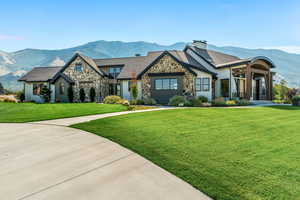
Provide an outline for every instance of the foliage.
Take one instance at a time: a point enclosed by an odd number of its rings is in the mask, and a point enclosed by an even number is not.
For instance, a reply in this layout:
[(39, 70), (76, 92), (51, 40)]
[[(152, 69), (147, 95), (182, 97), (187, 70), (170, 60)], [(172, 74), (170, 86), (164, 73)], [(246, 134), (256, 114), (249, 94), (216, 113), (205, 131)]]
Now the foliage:
[(246, 99), (241, 99), (237, 101), (237, 104), (240, 106), (246, 106), (250, 105), (250, 101)]
[(4, 88), (1, 82), (0, 83), (0, 94), (4, 94), (5, 92)]
[(292, 98), (292, 102), (293, 106), (300, 106), (300, 95), (297, 95)]
[(124, 116), (119, 116), (97, 120), (73, 126), (96, 134), (118, 143), (146, 158), (202, 191), (214, 199), (223, 200), (290, 200), (299, 199), (300, 190), (299, 167), (299, 160), (300, 150), (299, 146), (300, 140), (299, 129), (300, 117), (300, 108), (287, 106), (278, 106), (274, 107), (255, 107), (251, 109), (236, 109), (232, 108), (224, 109), (214, 108), (169, 110), (156, 112), (136, 113)]
[(285, 81), (281, 81), (280, 84), (275, 84), (273, 88), (273, 95), (275, 100), (284, 100), (288, 99), (288, 95), (289, 89), (286, 82)]
[(208, 98), (204, 96), (199, 96), (198, 99), (203, 103), (207, 103), (208, 102)]
[(25, 96), (24, 92), (19, 91), (19, 92), (16, 93), (16, 95), (17, 99), (21, 102), (24, 102), (25, 98)]
[(85, 102), (85, 96), (86, 98), (85, 92), (83, 88), (81, 88), (79, 92), (80, 101), (83, 102)]
[(226, 100), (226, 105), (229, 106), (233, 106), (237, 105), (237, 102), (234, 100), (228, 100), (227, 102)]
[(0, 102), (13, 103), (17, 103), (17, 101), (14, 97), (8, 96), (0, 96)]
[(71, 86), (69, 86), (67, 93), (69, 102), (72, 103), (74, 100), (74, 94), (73, 87)]
[(92, 88), (90, 88), (90, 100), (91, 102), (95, 102), (95, 98), (96, 94), (95, 90), (92, 86)]
[(289, 89), (287, 93), (288, 100), (292, 100), (294, 96), (296, 96), (298, 92), (298, 90), (294, 88), (290, 89)]
[(46, 86), (44, 85), (41, 90), (40, 92), (40, 96), (41, 95), (45, 102), (50, 102), (51, 96), (52, 91)]
[(117, 104), (120, 104), (126, 106), (130, 106), (130, 102), (129, 101), (125, 99), (122, 99), (118, 101)]
[(212, 101), (212, 105), (215, 106), (226, 106), (226, 102), (224, 98), (223, 97), (219, 97), (217, 98)]
[(121, 97), (114, 95), (110, 96), (107, 96), (105, 97), (103, 102), (106, 104), (117, 104), (117, 102), (121, 100)]
[(137, 100), (136, 99), (132, 99), (131, 101), (130, 99), (130, 104), (133, 105), (137, 105)]
[(202, 106), (202, 102), (200, 98), (195, 98), (191, 100), (190, 101), (192, 106), (195, 107), (201, 107)]
[(144, 98), (144, 101), (145, 105), (156, 105), (157, 103), (155, 99), (151, 98)]
[(175, 95), (177, 96), (172, 96), (174, 97), (170, 98), (169, 103), (169, 105), (174, 106), (184, 106), (187, 102), (186, 97), (182, 96), (181, 96)]
[(144, 105), (145, 103), (143, 99), (138, 99), (137, 101), (137, 105)]
[(138, 96), (138, 90), (136, 77), (136, 73), (134, 72), (132, 72), (131, 75), (131, 83), (130, 87), (131, 97), (134, 99), (132, 100), (136, 100)]

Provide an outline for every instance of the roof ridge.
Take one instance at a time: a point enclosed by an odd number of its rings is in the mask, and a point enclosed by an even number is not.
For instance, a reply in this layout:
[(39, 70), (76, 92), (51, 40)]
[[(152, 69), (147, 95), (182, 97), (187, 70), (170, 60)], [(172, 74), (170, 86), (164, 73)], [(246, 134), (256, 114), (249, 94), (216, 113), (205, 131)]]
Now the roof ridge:
[(105, 60), (120, 59), (126, 59), (135, 58), (139, 58), (148, 57), (146, 56), (134, 56), (130, 57), (124, 57), (110, 58), (104, 58), (94, 59), (92, 59), (97, 61), (98, 60)]

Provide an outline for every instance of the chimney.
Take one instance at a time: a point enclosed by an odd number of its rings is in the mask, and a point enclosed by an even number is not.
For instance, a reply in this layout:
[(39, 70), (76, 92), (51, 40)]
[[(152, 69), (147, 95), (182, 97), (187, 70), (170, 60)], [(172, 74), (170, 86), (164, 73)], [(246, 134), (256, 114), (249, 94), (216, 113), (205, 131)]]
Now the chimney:
[(134, 55), (136, 56), (137, 57), (141, 56), (142, 55), (138, 53)]
[(193, 40), (193, 41), (192, 45), (198, 48), (203, 49), (207, 49), (207, 41), (205, 40)]

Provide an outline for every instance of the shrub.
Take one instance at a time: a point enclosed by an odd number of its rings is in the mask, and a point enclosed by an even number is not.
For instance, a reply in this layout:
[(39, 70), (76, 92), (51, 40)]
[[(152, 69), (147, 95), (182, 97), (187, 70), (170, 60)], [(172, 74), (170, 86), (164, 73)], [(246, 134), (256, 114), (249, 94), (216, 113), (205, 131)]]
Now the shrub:
[(16, 96), (17, 98), (20, 102), (24, 102), (25, 98), (25, 96), (24, 92), (17, 92)]
[(285, 102), (282, 100), (273, 100), (272, 102), (276, 104), (283, 104)]
[(92, 87), (90, 90), (90, 101), (92, 102), (96, 101), (95, 100), (96, 93), (94, 88)]
[(192, 99), (191, 100), (187, 100), (184, 104), (184, 106), (188, 107), (192, 107), (193, 106)]
[(212, 105), (217, 106), (226, 106), (226, 102), (224, 98), (223, 97), (220, 97), (216, 98), (216, 99), (212, 101)]
[(226, 105), (229, 106), (235, 106), (237, 104), (236, 101), (232, 100), (228, 100), (227, 102), (226, 100)]
[(7, 97), (0, 97), (0, 102), (13, 103), (17, 103), (17, 100), (15, 98)]
[(130, 89), (131, 95), (134, 100), (136, 100), (138, 95), (138, 91), (137, 84), (135, 83), (133, 84), (132, 85)]
[(130, 104), (133, 105), (137, 105), (137, 100), (134, 99), (130, 101)]
[(142, 99), (138, 99), (137, 101), (137, 105), (144, 105), (145, 103), (146, 102)]
[(203, 106), (202, 105), (202, 101), (198, 98), (194, 98), (196, 99), (193, 99), (190, 101), (192, 105), (192, 106), (197, 107)]
[(130, 106), (130, 104), (128, 100), (124, 99), (119, 99), (121, 100), (117, 101), (117, 104), (120, 104), (126, 106)]
[(171, 98), (170, 97), (169, 104), (169, 105), (174, 106), (184, 106), (187, 102), (186, 98), (183, 96), (176, 96), (178, 95), (174, 96)]
[(236, 103), (240, 106), (246, 106), (250, 105), (250, 104), (249, 100), (245, 99), (241, 99)]
[(151, 98), (145, 98), (144, 101), (145, 105), (156, 105), (157, 103), (155, 99)]
[(80, 101), (83, 102), (85, 101), (85, 92), (83, 88), (81, 88), (79, 92)]
[(213, 105), (211, 103), (207, 102), (206, 103), (202, 103), (202, 107), (211, 107)]
[(118, 104), (116, 103), (122, 99), (118, 96), (114, 95), (110, 96), (105, 97), (103, 102), (106, 104)]
[(51, 97), (51, 93), (52, 93), (50, 89), (46, 86), (42, 86), (44, 87), (42, 88), (40, 94), (43, 98), (45, 102), (50, 102)]
[(68, 97), (70, 103), (71, 101), (71, 104), (74, 100), (74, 94), (73, 87), (71, 86), (69, 87), (67, 93), (68, 91)]
[(292, 100), (292, 105), (295, 106), (300, 106), (300, 95), (297, 95), (293, 97)]
[(199, 96), (198, 99), (203, 103), (207, 103), (208, 102), (208, 98), (204, 96)]

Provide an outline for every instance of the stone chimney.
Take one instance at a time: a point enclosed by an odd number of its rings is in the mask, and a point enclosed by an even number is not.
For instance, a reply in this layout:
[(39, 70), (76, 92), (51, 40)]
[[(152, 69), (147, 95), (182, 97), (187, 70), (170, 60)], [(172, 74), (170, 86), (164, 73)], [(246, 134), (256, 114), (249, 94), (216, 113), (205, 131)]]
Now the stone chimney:
[(205, 40), (193, 40), (193, 41), (192, 45), (198, 48), (203, 49), (207, 49), (207, 41)]

